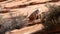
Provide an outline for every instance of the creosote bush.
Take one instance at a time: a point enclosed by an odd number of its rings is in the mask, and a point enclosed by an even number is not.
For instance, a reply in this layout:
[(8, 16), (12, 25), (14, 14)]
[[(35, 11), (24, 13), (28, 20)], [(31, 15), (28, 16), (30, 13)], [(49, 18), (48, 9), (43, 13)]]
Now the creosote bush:
[(10, 31), (16, 29), (18, 29), (22, 28), (28, 24), (24, 21), (22, 20), (26, 18), (25, 16), (15, 16), (17, 17), (12, 16), (12, 13), (10, 13), (11, 18), (1, 18), (4, 16), (0, 16), (0, 34), (5, 34), (5, 32)]
[(57, 27), (60, 26), (60, 6), (54, 5), (45, 5), (50, 9), (46, 12), (43, 12), (41, 15), (41, 24), (43, 24), (45, 28), (42, 28), (42, 30), (37, 31), (31, 34), (55, 34), (52, 32), (57, 32), (52, 30), (56, 29), (55, 28), (57, 25)]

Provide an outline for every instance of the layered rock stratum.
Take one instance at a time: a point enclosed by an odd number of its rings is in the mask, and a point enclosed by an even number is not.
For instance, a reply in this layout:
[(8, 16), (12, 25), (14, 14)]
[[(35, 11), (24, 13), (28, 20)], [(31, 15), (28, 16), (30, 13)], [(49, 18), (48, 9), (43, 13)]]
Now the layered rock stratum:
[[(41, 10), (43, 12), (48, 11), (48, 8), (44, 5), (48, 4), (55, 5), (53, 4), (60, 5), (60, 1), (58, 0), (0, 0), (0, 9), (2, 12), (0, 12), (0, 13), (3, 17), (4, 18), (12, 18), (10, 14), (11, 12), (14, 17), (21, 15), (25, 16), (28, 15), (29, 15), (34, 12), (34, 11), (38, 9), (41, 13)], [(5, 33), (7, 34), (32, 34), (30, 33), (35, 32), (42, 29), (43, 25), (39, 24), (38, 26), (36, 23), (36, 25), (28, 27), (24, 27), (24, 28), (18, 30), (14, 30), (10, 32)], [(7, 12), (6, 13), (2, 13), (5, 12)], [(5, 11), (10, 11), (8, 12)], [(27, 14), (27, 13), (28, 13), (29, 14)], [(59, 28), (58, 29), (59, 31)]]

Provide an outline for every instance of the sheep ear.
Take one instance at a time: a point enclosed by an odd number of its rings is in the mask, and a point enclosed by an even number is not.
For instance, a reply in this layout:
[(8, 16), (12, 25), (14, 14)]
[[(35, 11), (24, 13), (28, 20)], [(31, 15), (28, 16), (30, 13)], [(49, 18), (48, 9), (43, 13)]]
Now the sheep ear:
[(50, 8), (52, 7), (52, 5), (47, 3), (45, 6), (45, 7)]
[(35, 11), (34, 12), (29, 15), (31, 16), (28, 16), (29, 20), (32, 19), (30, 20), (34, 20), (35, 17), (35, 20), (37, 16), (35, 15), (39, 13), (39, 10), (37, 10)]

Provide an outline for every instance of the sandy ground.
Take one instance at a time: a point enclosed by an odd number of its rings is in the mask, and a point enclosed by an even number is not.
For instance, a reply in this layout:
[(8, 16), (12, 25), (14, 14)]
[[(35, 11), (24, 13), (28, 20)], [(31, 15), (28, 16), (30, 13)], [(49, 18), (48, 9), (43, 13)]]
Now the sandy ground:
[[(44, 26), (42, 24), (37, 24), (33, 26), (30, 26), (30, 27), (25, 27), (21, 29), (18, 29), (18, 30), (13, 30), (13, 31), (9, 32), (9, 34), (31, 34), (31, 33), (41, 29), (41, 31)], [(8, 32), (7, 33), (8, 33)]]

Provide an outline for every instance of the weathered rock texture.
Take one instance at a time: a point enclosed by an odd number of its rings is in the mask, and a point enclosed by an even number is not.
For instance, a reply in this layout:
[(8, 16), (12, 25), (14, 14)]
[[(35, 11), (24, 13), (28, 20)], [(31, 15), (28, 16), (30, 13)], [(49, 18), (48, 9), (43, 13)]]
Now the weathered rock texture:
[[(48, 11), (48, 8), (44, 5), (49, 4), (54, 5), (52, 4), (60, 5), (60, 1), (58, 0), (5, 0), (7, 1), (3, 0), (0, 0), (0, 7), (1, 5), (0, 9), (0, 13), (3, 17), (1, 18), (12, 18), (10, 14), (10, 13), (15, 17), (20, 15), (27, 16), (28, 14), (28, 16), (32, 14), (34, 11), (38, 9), (40, 12), (38, 13)], [(10, 32), (6, 33), (7, 34), (31, 34), (31, 32), (35, 32), (39, 30), (41, 30), (42, 26), (43, 28), (44, 26), (40, 24), (36, 25), (30, 27), (26, 27), (18, 30), (14, 30)], [(59, 28), (58, 29), (59, 31)], [(57, 31), (57, 30), (56, 29), (56, 31)]]

